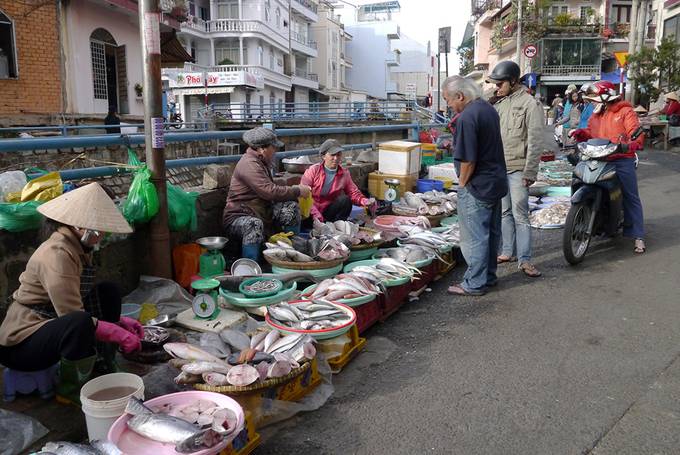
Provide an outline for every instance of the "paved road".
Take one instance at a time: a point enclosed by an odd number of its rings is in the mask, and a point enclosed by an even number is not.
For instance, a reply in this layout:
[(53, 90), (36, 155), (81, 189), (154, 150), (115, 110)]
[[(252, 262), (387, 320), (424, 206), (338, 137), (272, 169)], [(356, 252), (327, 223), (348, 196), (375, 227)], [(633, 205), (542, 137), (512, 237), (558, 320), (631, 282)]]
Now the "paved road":
[[(386, 322), (368, 331), (368, 349), (334, 379), (335, 393), (323, 408), (286, 421), (266, 434), (267, 439), (257, 454), (429, 454), (663, 454), (680, 453), (680, 301), (678, 294), (680, 279), (680, 154), (656, 151), (643, 154), (639, 174), (648, 232), (648, 254), (634, 257), (631, 240), (600, 241), (580, 267), (567, 266), (560, 251), (561, 231), (535, 231), (536, 263), (545, 276), (533, 280), (520, 275), (514, 266), (503, 266), (498, 290), (479, 298), (453, 298), (444, 293), (448, 282), (438, 281), (430, 294), (406, 306)], [(459, 279), (463, 270), (459, 266), (452, 278)]]

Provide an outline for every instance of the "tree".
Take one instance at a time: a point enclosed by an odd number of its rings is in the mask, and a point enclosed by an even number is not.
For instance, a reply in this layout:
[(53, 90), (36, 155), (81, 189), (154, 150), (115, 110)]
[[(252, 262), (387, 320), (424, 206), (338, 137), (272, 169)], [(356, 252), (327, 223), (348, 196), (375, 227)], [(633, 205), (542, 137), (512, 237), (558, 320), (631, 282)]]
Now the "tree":
[(647, 106), (658, 99), (662, 91), (674, 91), (680, 89), (680, 44), (665, 37), (657, 48), (648, 48), (644, 47), (637, 53), (629, 55), (627, 62), (629, 70), (629, 78), (635, 81), (639, 90), (639, 95), (638, 103)]

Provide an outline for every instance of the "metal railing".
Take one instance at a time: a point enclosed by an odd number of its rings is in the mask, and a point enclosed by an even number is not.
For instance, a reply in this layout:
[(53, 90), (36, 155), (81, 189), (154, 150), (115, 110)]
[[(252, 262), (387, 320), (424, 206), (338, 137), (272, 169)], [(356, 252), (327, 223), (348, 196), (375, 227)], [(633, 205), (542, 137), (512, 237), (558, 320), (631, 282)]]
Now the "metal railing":
[[(0, 153), (8, 153), (38, 150), (47, 150), (124, 145), (142, 145), (145, 141), (145, 134), (123, 135), (109, 134), (94, 136), (79, 136), (40, 138), (0, 139)], [(282, 137), (313, 135), (329, 135), (411, 130), (410, 136), (412, 140), (418, 141), (420, 129), (426, 127), (440, 127), (440, 124), (404, 123), (406, 124), (346, 127), (299, 128), (277, 129), (277, 136)], [(164, 136), (166, 144), (173, 143), (215, 140), (219, 141), (240, 139), (245, 131), (214, 131), (182, 133), (169, 133)], [(131, 169), (113, 166), (96, 167), (64, 170), (59, 171), (63, 180), (75, 180), (97, 178), (128, 173)], [(227, 156), (209, 156), (170, 160), (166, 160), (166, 168), (172, 168), (234, 162), (240, 160), (240, 155), (229, 155)], [(318, 149), (306, 149), (276, 153), (276, 159), (313, 154), (318, 153)], [(370, 148), (376, 144), (369, 143), (343, 146), (345, 150)]]
[[(125, 123), (112, 125), (100, 124), (73, 125), (35, 126), (9, 127), (4, 127), (0, 128), (0, 135), (6, 134), (35, 133), (46, 137), (67, 136), (78, 135), (83, 132), (89, 133), (93, 130), (97, 131), (102, 129), (102, 134), (107, 134), (106, 129), (118, 128), (122, 131), (130, 131), (134, 130), (132, 134), (136, 133), (145, 129), (144, 123)], [(164, 130), (169, 131), (176, 131), (181, 129), (182, 132), (197, 131), (206, 131), (207, 129), (205, 122), (164, 122)]]
[(316, 14), (318, 14), (318, 5), (308, 0), (293, 0), (294, 5), (296, 3), (303, 6)]
[(198, 118), (197, 123), (201, 120), (215, 120), (219, 122), (235, 123), (242, 122), (325, 122), (329, 123), (341, 122), (367, 121), (388, 123), (393, 122), (411, 121), (411, 112), (414, 108), (415, 102), (411, 100), (393, 101), (355, 102), (348, 103), (338, 102), (282, 103), (262, 104), (230, 103), (214, 103), (197, 111)]
[(600, 65), (572, 65), (574, 66), (566, 65), (543, 65), (540, 69), (541, 73), (546, 76), (559, 75), (577, 76), (578, 75), (589, 76), (594, 75), (599, 76), (601, 69)]
[(309, 39), (304, 35), (297, 32), (291, 32), (291, 39), (296, 42), (300, 44), (304, 45), (313, 49), (317, 49), (317, 43), (314, 41)]
[(181, 27), (195, 30), (206, 33), (235, 33), (254, 32), (262, 34), (281, 45), (287, 47), (288, 45), (288, 39), (279, 32), (266, 23), (259, 20), (221, 19), (217, 19), (206, 21), (196, 18), (190, 22), (183, 23)]
[(318, 82), (318, 75), (313, 73), (309, 73), (306, 71), (302, 69), (296, 68), (294, 74), (297, 77), (310, 80), (317, 82)]

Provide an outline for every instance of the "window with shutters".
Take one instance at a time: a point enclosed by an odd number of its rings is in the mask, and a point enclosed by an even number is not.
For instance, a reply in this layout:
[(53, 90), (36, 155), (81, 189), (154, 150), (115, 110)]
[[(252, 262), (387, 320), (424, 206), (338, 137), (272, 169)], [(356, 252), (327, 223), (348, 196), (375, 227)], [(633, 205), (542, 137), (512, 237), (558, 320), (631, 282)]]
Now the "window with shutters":
[(217, 10), (218, 18), (223, 19), (239, 19), (238, 2), (234, 0), (219, 0), (217, 3)]
[(18, 78), (17, 62), (15, 42), (15, 37), (14, 22), (5, 14), (0, 9), (0, 79)]

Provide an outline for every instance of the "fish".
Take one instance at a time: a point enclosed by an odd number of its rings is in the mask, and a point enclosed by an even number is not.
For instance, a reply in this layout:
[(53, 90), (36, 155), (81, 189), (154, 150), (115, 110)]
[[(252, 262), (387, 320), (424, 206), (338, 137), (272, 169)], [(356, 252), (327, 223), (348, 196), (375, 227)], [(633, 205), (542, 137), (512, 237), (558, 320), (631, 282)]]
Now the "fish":
[(272, 378), (277, 378), (285, 376), (291, 372), (292, 368), (291, 363), (286, 360), (279, 361), (277, 360), (272, 363), (269, 368), (267, 373), (267, 377)]
[(193, 362), (182, 366), (182, 371), (189, 374), (198, 375), (209, 372), (214, 372), (226, 374), (229, 370), (230, 366), (222, 362), (218, 363), (214, 362), (201, 361), (199, 362)]
[(252, 336), (250, 342), (250, 348), (251, 348), (255, 349), (265, 338), (268, 334), (267, 332), (263, 331), (259, 331)]
[(267, 379), (268, 372), (270, 365), (270, 364), (266, 362), (262, 362), (254, 366), (258, 372), (260, 381), (263, 381)]
[(49, 454), (51, 453), (57, 455), (108, 455), (93, 447), (82, 444), (78, 444), (62, 441), (58, 441), (54, 442), (48, 442), (41, 450), (40, 454)]
[(267, 308), (267, 312), (271, 314), (275, 319), (282, 321), (296, 322), (300, 319), (294, 314), (292, 310), (283, 306), (277, 305), (272, 305)]
[(232, 368), (226, 376), (227, 381), (232, 385), (237, 386), (246, 386), (251, 384), (257, 381), (260, 376), (257, 370), (253, 366), (246, 364), (241, 364)]
[(206, 384), (213, 386), (217, 386), (230, 385), (228, 380), (226, 374), (219, 373), (213, 372), (207, 372), (202, 375), (202, 379), (204, 380)]
[(274, 357), (276, 361), (285, 361), (289, 363), (290, 363), (292, 369), (295, 369), (300, 367), (300, 365), (290, 354), (286, 353), (276, 353), (275, 352)]
[(123, 455), (123, 452), (118, 449), (115, 445), (107, 440), (90, 440), (90, 445), (104, 455)]
[(175, 451), (182, 453), (190, 453), (214, 446), (222, 440), (222, 436), (212, 429), (202, 430), (195, 425), (180, 418), (160, 413), (155, 413), (147, 407), (138, 399), (131, 396), (124, 411), (132, 416), (127, 422), (128, 428), (139, 435), (158, 442), (175, 445)]
[(270, 331), (265, 338), (264, 342), (264, 346), (263, 351), (268, 352), (269, 347), (280, 338), (281, 334), (278, 330), (274, 329), (275, 330)]
[(169, 365), (177, 369), (181, 369), (181, 367), (187, 364), (192, 362), (191, 360), (176, 358), (171, 358), (168, 362)]
[(229, 345), (236, 351), (241, 351), (250, 347), (250, 339), (247, 335), (242, 332), (236, 330), (230, 329), (225, 329), (221, 331), (220, 330), (219, 335), (222, 340)]
[(174, 357), (189, 360), (222, 362), (219, 358), (193, 345), (186, 343), (167, 343), (163, 345), (164, 350)]
[(292, 272), (279, 274), (266, 274), (241, 276), (223, 275), (215, 277), (220, 283), (220, 287), (231, 292), (239, 292), (239, 287), (241, 283), (247, 279), (255, 277), (262, 277), (279, 279), (281, 281), (285, 284), (289, 283), (293, 281), (319, 282), (321, 280), (308, 272), (301, 271)]
[(266, 351), (268, 353), (281, 352), (287, 350), (282, 348), (287, 348), (292, 346), (300, 340), (305, 335), (301, 334), (291, 334), (283, 337), (279, 339), (271, 345)]
[(245, 363), (242, 361), (246, 359), (246, 363), (255, 364), (262, 362), (272, 362), (274, 359), (270, 354), (253, 350), (253, 355), (247, 358), (243, 358), (241, 353), (232, 354), (228, 359), (228, 363), (231, 365), (237, 365), (241, 363)]
[(236, 413), (229, 409), (224, 408), (216, 410), (213, 416), (213, 424), (212, 429), (224, 436), (234, 433), (238, 428), (237, 426), (238, 422), (238, 417)]
[(179, 375), (174, 378), (174, 382), (179, 385), (183, 385), (194, 384), (201, 382), (201, 376), (199, 375), (192, 374), (182, 371)]
[(224, 358), (231, 354), (231, 350), (227, 344), (223, 341), (217, 333), (213, 332), (206, 332), (201, 335), (199, 342), (200, 347), (205, 351), (219, 358)]

